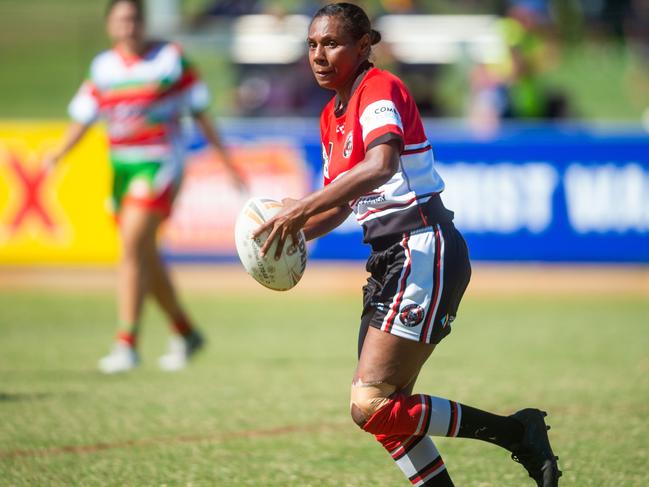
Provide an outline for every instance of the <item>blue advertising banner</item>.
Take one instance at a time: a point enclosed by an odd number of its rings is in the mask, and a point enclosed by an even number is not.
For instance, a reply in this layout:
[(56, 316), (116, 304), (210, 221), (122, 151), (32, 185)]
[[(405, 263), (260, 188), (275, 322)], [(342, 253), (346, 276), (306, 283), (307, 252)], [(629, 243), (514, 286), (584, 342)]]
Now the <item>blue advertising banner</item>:
[[(445, 205), (455, 212), (455, 223), (465, 236), (474, 260), (503, 261), (589, 262), (649, 263), (649, 135), (638, 128), (611, 126), (520, 124), (507, 126), (489, 140), (478, 138), (460, 124), (428, 122), (425, 127), (433, 146), (438, 169), (447, 184), (442, 195)], [(321, 184), (321, 154), (317, 120), (247, 121), (233, 120), (221, 127), (228, 140), (240, 144), (267, 140), (288, 142), (301, 152), (313, 189)], [(368, 254), (368, 247), (362, 244), (362, 234), (357, 224), (350, 219), (333, 232), (312, 244), (309, 257), (317, 259), (364, 259)]]

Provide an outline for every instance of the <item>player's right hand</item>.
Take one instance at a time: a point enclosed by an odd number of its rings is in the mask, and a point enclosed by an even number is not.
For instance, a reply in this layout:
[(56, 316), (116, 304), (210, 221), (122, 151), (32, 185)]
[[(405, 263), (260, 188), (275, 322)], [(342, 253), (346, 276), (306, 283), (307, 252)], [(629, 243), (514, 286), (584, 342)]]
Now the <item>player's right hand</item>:
[(278, 239), (275, 257), (277, 261), (281, 256), (284, 245), (289, 236), (293, 238), (293, 242), (299, 242), (298, 234), (308, 219), (305, 213), (305, 209), (303, 201), (285, 197), (282, 201), (283, 208), (277, 215), (263, 224), (253, 232), (252, 238), (256, 238), (266, 231), (271, 231), (260, 250), (260, 256), (265, 256), (275, 239)]

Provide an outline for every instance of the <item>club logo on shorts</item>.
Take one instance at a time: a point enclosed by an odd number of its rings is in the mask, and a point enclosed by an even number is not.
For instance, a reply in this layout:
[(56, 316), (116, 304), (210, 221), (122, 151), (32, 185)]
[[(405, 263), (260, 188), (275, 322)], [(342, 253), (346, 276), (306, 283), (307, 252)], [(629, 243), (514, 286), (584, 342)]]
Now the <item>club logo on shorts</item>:
[(451, 325), (454, 320), (455, 320), (455, 316), (447, 314), (441, 318), (441, 322), (442, 328), (444, 328)]
[(353, 131), (350, 131), (346, 138), (344, 145), (343, 152), (343, 157), (345, 158), (349, 158), (352, 152), (353, 148)]
[(423, 320), (424, 316), (424, 311), (422, 307), (416, 304), (409, 304), (401, 309), (399, 316), (402, 324), (407, 327), (414, 327), (418, 325)]

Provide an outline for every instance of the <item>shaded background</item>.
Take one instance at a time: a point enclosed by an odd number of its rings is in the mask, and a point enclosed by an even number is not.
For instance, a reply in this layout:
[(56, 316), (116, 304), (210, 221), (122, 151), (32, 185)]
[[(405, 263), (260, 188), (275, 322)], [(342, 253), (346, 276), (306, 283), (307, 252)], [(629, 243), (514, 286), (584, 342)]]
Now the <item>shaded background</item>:
[[(649, 262), (649, 136), (649, 3), (645, 0), (583, 0), (439, 1), (379, 0), (360, 2), (384, 37), (373, 53), (375, 63), (400, 75), (410, 88), (422, 114), (447, 189), (444, 198), (469, 242), (474, 260), (576, 262)], [(62, 127), (24, 126), (25, 121), (65, 121), (67, 104), (86, 74), (91, 58), (108, 45), (104, 32), (104, 2), (68, 0), (54, 2), (6, 0), (0, 18), (0, 115), (5, 163), (0, 166), (0, 245), (7, 249), (0, 262), (112, 262), (116, 257), (116, 238), (109, 219), (98, 220), (90, 215), (104, 212), (104, 197), (110, 182), (103, 165), (106, 157), (100, 142), (73, 152), (63, 173), (39, 178), (38, 159), (55, 143)], [(147, 24), (151, 35), (180, 41), (212, 90), (212, 111), (241, 170), (248, 175), (252, 194), (276, 198), (298, 197), (322, 183), (317, 116), (331, 94), (316, 86), (306, 62), (305, 36), (311, 15), (325, 2), (296, 1), (147, 0)], [(231, 229), (243, 199), (229, 186), (214, 154), (205, 153), (203, 137), (187, 124), (188, 162), (185, 184), (163, 238), (167, 256), (180, 261), (235, 259)], [(364, 258), (368, 251), (360, 244), (361, 230), (351, 221), (311, 246), (312, 258)], [(97, 185), (84, 217), (77, 215), (84, 183)], [(23, 204), (31, 196), (41, 200), (52, 224), (43, 226), (36, 204), (20, 213)], [(77, 243), (96, 234), (110, 235), (91, 250)], [(29, 144), (24, 141), (40, 129), (46, 132)], [(81, 177), (82, 163), (89, 176)]]

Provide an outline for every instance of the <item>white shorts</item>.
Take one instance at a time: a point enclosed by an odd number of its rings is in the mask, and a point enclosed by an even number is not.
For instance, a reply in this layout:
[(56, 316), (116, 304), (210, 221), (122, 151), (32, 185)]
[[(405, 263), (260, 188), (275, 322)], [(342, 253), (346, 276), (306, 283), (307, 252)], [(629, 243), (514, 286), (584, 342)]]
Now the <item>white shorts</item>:
[(405, 233), (390, 240), (383, 239), (379, 242), (370, 242), (374, 248), (367, 262), (366, 269), (371, 275), (363, 289), (364, 306), (361, 324), (361, 343), (368, 325), (413, 341), (436, 344), (449, 333), (463, 295), (470, 279), (471, 271), (466, 243), (452, 223), (443, 223)]

